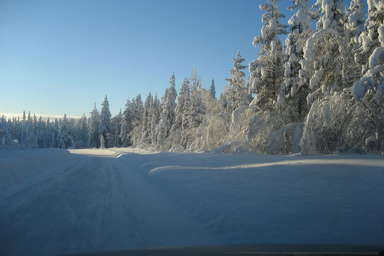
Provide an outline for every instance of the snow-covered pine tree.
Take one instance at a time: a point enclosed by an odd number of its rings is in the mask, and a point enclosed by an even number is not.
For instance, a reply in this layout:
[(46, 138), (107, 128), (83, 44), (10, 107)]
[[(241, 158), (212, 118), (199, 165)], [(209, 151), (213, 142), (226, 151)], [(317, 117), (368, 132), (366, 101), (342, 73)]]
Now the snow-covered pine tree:
[(84, 113), (78, 121), (77, 119), (75, 130), (77, 130), (73, 133), (74, 139), (74, 144), (76, 148), (84, 148), (88, 147), (89, 141), (89, 133), (88, 122), (87, 118)]
[(0, 119), (0, 147), (5, 145), (10, 144), (11, 140), (11, 135), (10, 126), (7, 121), (5, 117), (6, 116), (1, 116)]
[(290, 31), (285, 42), (285, 51), (286, 61), (284, 67), (284, 82), (279, 96), (278, 97), (278, 102), (288, 122), (303, 120), (307, 110), (306, 97), (308, 93), (308, 90), (303, 79), (299, 78), (302, 76), (302, 71), (301, 62), (303, 58), (303, 49), (306, 41), (312, 33), (311, 26), (311, 22), (315, 15), (313, 13), (309, 8), (308, 0), (292, 0), (292, 5), (288, 8), (296, 11), (293, 16), (289, 19)]
[(59, 147), (59, 122), (58, 118), (55, 118), (55, 119), (52, 126), (52, 147)]
[(280, 23), (280, 19), (285, 16), (280, 11), (277, 4), (278, 0), (268, 0), (267, 3), (260, 5), (260, 9), (266, 12), (262, 17), (262, 23), (263, 23), (260, 35), (255, 37), (252, 44), (256, 47), (260, 47), (259, 57), (249, 65), (249, 70), (250, 74), (249, 83), (252, 93), (256, 93), (256, 96), (250, 104), (261, 110), (269, 110), (274, 109), (277, 98), (283, 78), (283, 58), (281, 42), (279, 41), (278, 36), (282, 34), (286, 34), (286, 26)]
[(89, 138), (90, 142), (89, 143), (91, 147), (94, 147), (99, 148), (100, 146), (100, 140), (99, 136), (100, 132), (100, 115), (97, 109), (96, 104), (94, 104), (94, 107), (91, 113), (90, 112), (89, 127)]
[(41, 115), (40, 117), (36, 117), (35, 122), (36, 122), (35, 126), (37, 137), (37, 146), (40, 148), (44, 148), (45, 146), (45, 123), (43, 121)]
[(37, 143), (37, 137), (34, 121), (35, 118), (32, 117), (30, 112), (28, 112), (26, 124), (26, 135), (25, 146), (32, 148), (34, 148), (38, 146)]
[(201, 79), (200, 79), (196, 69), (194, 69), (196, 68), (192, 69), (192, 71), (190, 79), (189, 78), (190, 83), (190, 87), (193, 88), (201, 88), (202, 86), (202, 84)]
[(175, 121), (173, 127), (173, 129), (180, 129), (187, 128), (189, 127), (188, 118), (186, 118), (186, 116), (191, 107), (190, 90), (190, 83), (188, 79), (184, 79), (181, 86), (180, 91), (177, 98), (177, 103), (175, 111)]
[(355, 58), (356, 62), (362, 66), (362, 74), (366, 73), (369, 68), (369, 64), (368, 63), (369, 57), (377, 47), (380, 47), (380, 43), (378, 37), (378, 28), (383, 24), (384, 14), (383, 15), (384, 9), (384, 3), (379, 0), (368, 0), (368, 18), (365, 25), (366, 30), (361, 33), (358, 39), (358, 42), (360, 46), (359, 48), (355, 50)]
[(179, 94), (177, 100), (177, 104), (175, 112), (175, 121), (172, 127), (171, 133), (180, 133), (179, 141), (175, 142), (185, 149), (189, 142), (187, 134), (186, 135), (187, 131), (191, 126), (191, 97), (190, 83), (189, 79), (184, 79), (181, 86)]
[(177, 96), (175, 80), (175, 76), (173, 73), (169, 82), (170, 86), (166, 90), (164, 95), (162, 99), (161, 108), (160, 120), (159, 120), (157, 140), (157, 145), (162, 149), (167, 149), (165, 143), (165, 139), (168, 137), (173, 124), (174, 124), (175, 118), (176, 98)]
[(202, 94), (203, 92), (201, 79), (198, 76), (196, 71), (195, 70), (192, 74), (190, 81), (191, 81), (191, 93), (190, 100), (191, 104), (190, 106), (191, 108), (189, 112), (190, 114), (190, 119), (189, 124), (190, 122), (191, 128), (195, 128), (197, 127), (203, 122), (204, 116), (206, 113), (206, 107), (203, 101), (203, 97)]
[(134, 115), (134, 102), (129, 99), (128, 99), (126, 103), (124, 111), (122, 115), (121, 121), (120, 140), (123, 146), (131, 146), (133, 142), (131, 138), (133, 129)]
[(336, 31), (341, 34), (345, 33), (344, 32), (344, 24), (345, 16), (344, 11), (343, 0), (317, 0), (314, 6), (318, 11), (319, 18), (316, 25), (317, 30), (321, 30), (332, 29)]
[(229, 82), (229, 86), (226, 88), (224, 93), (226, 98), (227, 104), (227, 111), (230, 112), (234, 111), (237, 107), (249, 105), (250, 101), (249, 91), (246, 85), (244, 69), (247, 67), (242, 64), (245, 60), (241, 55), (239, 50), (236, 54), (233, 60), (233, 66), (230, 72), (232, 77), (225, 79)]
[[(352, 53), (357, 53), (360, 47), (359, 38), (365, 29), (365, 19), (366, 13), (364, 4), (364, 0), (351, 0), (350, 4), (346, 12), (346, 16), (345, 29), (344, 27), (345, 32), (345, 36), (348, 43), (349, 43), (348, 48)], [(346, 77), (349, 81), (348, 84), (352, 83), (359, 79), (361, 75), (362, 70), (361, 63), (359, 63), (357, 58), (349, 58), (348, 65), (350, 67), (348, 73)]]
[(100, 147), (103, 148), (109, 147), (111, 131), (111, 116), (108, 99), (106, 95), (101, 105), (102, 106), (100, 114), (100, 126), (99, 130), (100, 142)]
[(64, 114), (63, 119), (58, 123), (60, 124), (59, 129), (59, 147), (62, 148), (69, 148), (73, 146), (73, 137), (71, 133), (71, 125), (69, 120), (66, 114)]
[(320, 15), (317, 24), (318, 30), (308, 39), (304, 48), (304, 58), (301, 64), (303, 71), (303, 79), (309, 81), (309, 93), (307, 97), (307, 103), (310, 107), (315, 100), (320, 99), (337, 91), (341, 91), (344, 87), (350, 87), (353, 83), (353, 79), (355, 79), (354, 66), (354, 62), (348, 42), (345, 38), (344, 33), (344, 25), (343, 0), (318, 0), (315, 5), (318, 9)]
[(120, 110), (118, 114), (111, 119), (111, 137), (110, 146), (113, 147), (120, 147), (122, 144), (120, 139), (122, 120), (123, 114), (121, 110)]
[(377, 31), (379, 28), (383, 23), (383, 19), (384, 19), (383, 15), (384, 9), (384, 2), (381, 0), (367, 0), (368, 4), (368, 28), (369, 30), (372, 26), (373, 27), (376, 29), (376, 33), (378, 33), (378, 31)]
[(214, 79), (212, 79), (209, 92), (210, 92), (210, 96), (214, 99), (216, 99), (216, 92), (215, 83)]
[(366, 16), (364, 5), (364, 0), (351, 0), (350, 4), (346, 12), (346, 16), (345, 29), (346, 34), (350, 40), (352, 40), (354, 44), (358, 44), (357, 43), (358, 38), (365, 28), (365, 14)]
[[(370, 150), (375, 151), (384, 151), (384, 23), (378, 29), (380, 46), (375, 48), (369, 59), (367, 71), (361, 79), (354, 84), (352, 91), (355, 99), (365, 107), (368, 113), (367, 117), (374, 125), (375, 133), (368, 137), (366, 143)], [(384, 15), (384, 4), (383, 2), (382, 10)], [(369, 144), (374, 144), (374, 146), (369, 146)], [(370, 28), (374, 30), (374, 26)]]
[(154, 98), (153, 97), (153, 102), (151, 110), (151, 120), (150, 124), (151, 134), (151, 144), (153, 145), (157, 145), (158, 130), (158, 126), (160, 118), (160, 114), (161, 110), (160, 106), (161, 104), (156, 94)]
[(144, 106), (142, 101), (141, 94), (137, 95), (133, 102), (133, 111), (132, 126), (133, 128), (131, 133), (131, 137), (133, 145), (139, 145), (142, 141), (142, 128), (143, 120)]
[(23, 111), (22, 119), (21, 122), (20, 137), (19, 141), (20, 145), (25, 145), (26, 141), (27, 133), (27, 122), (26, 111)]
[(151, 94), (152, 93), (149, 93), (145, 100), (144, 107), (143, 115), (142, 120), (142, 129), (141, 142), (145, 144), (150, 144), (151, 142), (151, 124), (152, 112), (153, 98)]

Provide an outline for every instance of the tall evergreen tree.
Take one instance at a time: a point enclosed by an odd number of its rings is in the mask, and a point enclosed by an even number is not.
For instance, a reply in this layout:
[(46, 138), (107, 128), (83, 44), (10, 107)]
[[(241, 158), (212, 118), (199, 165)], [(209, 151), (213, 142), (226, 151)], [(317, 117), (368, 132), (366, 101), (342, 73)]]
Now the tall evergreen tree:
[(190, 87), (190, 83), (188, 79), (184, 79), (184, 80), (181, 86), (179, 94), (177, 100), (177, 104), (175, 112), (175, 122), (173, 126), (174, 131), (175, 130), (180, 129), (180, 130), (191, 127), (190, 126), (189, 119), (188, 115), (191, 108)]
[(151, 144), (153, 145), (157, 145), (158, 131), (158, 124), (159, 124), (161, 108), (160, 107), (161, 105), (157, 95), (153, 98), (153, 102), (151, 112), (150, 128), (151, 132)]
[(212, 79), (210, 89), (210, 96), (214, 99), (216, 99), (216, 90), (215, 83), (214, 79)]
[(245, 74), (243, 70), (247, 67), (242, 64), (245, 60), (241, 55), (239, 50), (235, 56), (233, 60), (233, 66), (231, 70), (231, 77), (225, 80), (229, 82), (229, 87), (227, 87), (224, 93), (228, 103), (227, 105), (227, 109), (230, 113), (237, 108), (242, 105), (249, 105), (250, 101), (248, 90), (245, 80)]
[(123, 117), (123, 114), (121, 110), (120, 110), (118, 114), (111, 119), (111, 137), (110, 146), (113, 147), (119, 147), (123, 144), (122, 143), (120, 139), (121, 129)]
[(132, 134), (134, 118), (134, 102), (128, 99), (125, 108), (124, 112), (122, 114), (121, 123), (120, 138), (122, 145), (127, 146), (133, 145), (132, 144), (132, 137), (131, 139)]
[(89, 126), (89, 132), (90, 146), (93, 147), (99, 148), (100, 146), (100, 136), (99, 138), (100, 132), (100, 115), (95, 104), (93, 109), (90, 115)]
[(102, 104), (100, 105), (102, 106), (100, 116), (100, 126), (99, 131), (100, 135), (100, 147), (102, 148), (109, 147), (110, 143), (111, 129), (111, 115), (109, 107), (109, 103), (106, 95), (105, 98)]
[(312, 32), (310, 25), (313, 18), (315, 18), (315, 14), (310, 10), (308, 0), (293, 0), (292, 6), (288, 8), (296, 11), (293, 16), (289, 19), (290, 31), (285, 42), (285, 52), (286, 60), (284, 66), (284, 82), (277, 101), (283, 112), (289, 122), (294, 121), (303, 120), (307, 110), (306, 97), (308, 93), (308, 87), (305, 80), (302, 79), (303, 74), (302, 63), (304, 53), (303, 52), (306, 40), (308, 39)]
[(310, 107), (312, 103), (352, 85), (358, 75), (354, 63), (353, 56), (347, 39), (345, 38), (344, 27), (345, 16), (343, 10), (343, 0), (318, 0), (314, 6), (318, 8), (319, 16), (317, 24), (318, 29), (307, 41), (304, 50), (304, 58), (302, 65), (304, 72), (304, 77), (309, 81), (308, 85), (309, 93), (307, 97), (307, 103)]
[(142, 143), (146, 144), (150, 144), (151, 142), (151, 126), (152, 112), (153, 98), (150, 92), (149, 94), (146, 98), (144, 106), (144, 110), (142, 120), (142, 132), (141, 139)]
[(160, 118), (158, 128), (157, 143), (160, 148), (167, 149), (165, 144), (165, 140), (169, 135), (171, 128), (175, 121), (175, 117), (176, 99), (177, 96), (175, 80), (175, 76), (173, 73), (169, 82), (170, 86), (166, 89), (164, 97), (162, 98)]
[(258, 58), (249, 64), (250, 78), (250, 89), (257, 94), (251, 104), (252, 105), (261, 110), (273, 109), (279, 93), (282, 82), (283, 74), (283, 58), (281, 42), (279, 40), (278, 36), (282, 34), (286, 34), (286, 26), (280, 23), (280, 19), (285, 16), (280, 11), (277, 4), (278, 0), (268, 0), (267, 3), (260, 5), (260, 9), (266, 12), (262, 17), (262, 23), (263, 23), (260, 35), (254, 38), (253, 45), (260, 47), (260, 53)]
[(62, 120), (60, 121), (59, 132), (59, 147), (64, 148), (69, 148), (73, 146), (73, 136), (71, 132), (71, 127), (70, 120), (68, 119), (66, 114), (64, 114), (64, 116)]

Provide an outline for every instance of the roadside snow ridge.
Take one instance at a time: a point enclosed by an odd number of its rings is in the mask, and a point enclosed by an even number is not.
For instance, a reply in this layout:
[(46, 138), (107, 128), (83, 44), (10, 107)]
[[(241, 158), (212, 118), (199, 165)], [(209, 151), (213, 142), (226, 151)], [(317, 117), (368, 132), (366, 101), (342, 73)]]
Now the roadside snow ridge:
[(187, 166), (173, 165), (157, 167), (150, 170), (149, 175), (157, 174), (158, 172), (175, 170), (177, 171), (196, 170), (226, 170), (245, 169), (266, 167), (279, 166), (283, 166), (306, 165), (352, 165), (361, 166), (380, 167), (384, 167), (384, 161), (380, 160), (368, 159), (363, 160), (361, 159), (303, 159), (299, 160), (290, 160), (271, 162), (260, 163), (239, 165), (227, 166), (206, 167), (202, 166)]

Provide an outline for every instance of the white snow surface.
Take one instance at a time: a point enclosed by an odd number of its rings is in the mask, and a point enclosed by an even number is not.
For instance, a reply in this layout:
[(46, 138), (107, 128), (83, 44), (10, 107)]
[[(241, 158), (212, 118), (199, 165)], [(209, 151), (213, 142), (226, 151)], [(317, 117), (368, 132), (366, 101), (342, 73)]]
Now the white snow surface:
[(305, 156), (299, 154), (284, 156), (249, 153), (229, 154), (197, 153), (158, 153), (135, 149), (89, 149), (85, 150), (33, 149), (27, 150), (0, 150), (0, 255), (54, 255), (68, 253), (173, 246), (236, 244), (352, 244), (384, 244), (384, 158), (376, 155), (323, 155)]

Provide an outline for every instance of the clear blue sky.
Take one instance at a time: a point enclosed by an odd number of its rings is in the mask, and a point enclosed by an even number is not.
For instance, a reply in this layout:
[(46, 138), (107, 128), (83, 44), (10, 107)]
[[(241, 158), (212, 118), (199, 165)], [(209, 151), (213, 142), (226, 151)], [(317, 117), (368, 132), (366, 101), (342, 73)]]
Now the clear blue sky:
[[(208, 87), (212, 78), (216, 80), (217, 90), (221, 92), (231, 67), (233, 54), (239, 49), (248, 63), (257, 56), (258, 50), (251, 46), (252, 38), (260, 32), (261, 12), (257, 6), (264, 1), (252, 0), (110, 0), (106, 1), (88, 0), (0, 0), (0, 85), (2, 89), (0, 96), (0, 112), (17, 113), (26, 110), (37, 114), (60, 115), (67, 113), (73, 116), (89, 112), (95, 102), (99, 105), (105, 95), (108, 95), (113, 113), (124, 107), (127, 98), (141, 93), (144, 97), (150, 91), (161, 96), (172, 72), (176, 74), (178, 86), (183, 78), (190, 75), (192, 68), (196, 68), (204, 83), (204, 87)], [(289, 1), (283, 0), (280, 5), (285, 10)]]

